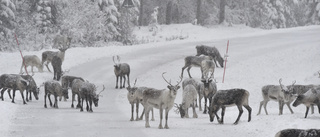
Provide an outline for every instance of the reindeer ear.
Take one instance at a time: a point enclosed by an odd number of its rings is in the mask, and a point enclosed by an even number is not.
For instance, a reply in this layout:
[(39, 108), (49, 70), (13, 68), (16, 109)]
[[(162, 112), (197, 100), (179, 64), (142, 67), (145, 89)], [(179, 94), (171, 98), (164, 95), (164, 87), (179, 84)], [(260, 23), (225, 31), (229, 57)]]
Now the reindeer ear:
[(168, 85), (167, 87), (170, 91), (171, 90), (171, 86)]

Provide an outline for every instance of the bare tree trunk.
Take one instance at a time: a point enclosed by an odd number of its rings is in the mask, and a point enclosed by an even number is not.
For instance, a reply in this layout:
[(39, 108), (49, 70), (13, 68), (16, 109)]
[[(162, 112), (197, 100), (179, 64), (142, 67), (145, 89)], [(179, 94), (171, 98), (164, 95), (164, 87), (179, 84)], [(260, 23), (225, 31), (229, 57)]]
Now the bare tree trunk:
[(173, 6), (172, 1), (169, 1), (166, 7), (166, 23), (167, 25), (171, 24), (172, 18), (172, 12)]
[(144, 3), (143, 4), (144, 0), (140, 0), (140, 4), (139, 15), (139, 26), (143, 26), (143, 11), (144, 7), (143, 9)]
[(224, 23), (225, 17), (225, 9), (226, 1), (224, 0), (220, 0), (220, 4), (219, 17), (219, 23), (220, 25), (223, 21)]
[(201, 0), (197, 0), (197, 10), (196, 17), (198, 24), (202, 25), (202, 21), (200, 15), (201, 17), (201, 7), (202, 1)]

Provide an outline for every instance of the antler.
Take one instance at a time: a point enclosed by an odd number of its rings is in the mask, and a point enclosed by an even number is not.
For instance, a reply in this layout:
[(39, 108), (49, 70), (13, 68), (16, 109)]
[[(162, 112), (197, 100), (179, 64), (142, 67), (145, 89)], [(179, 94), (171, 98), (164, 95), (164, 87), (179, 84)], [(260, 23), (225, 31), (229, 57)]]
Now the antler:
[(113, 56), (113, 61), (116, 65), (117, 63), (115, 61), (115, 56)]
[(97, 94), (100, 95), (102, 91), (103, 92), (105, 90), (105, 86), (103, 84), (103, 89)]
[(180, 77), (180, 81), (177, 81), (177, 85), (176, 86), (180, 84), (181, 83), (183, 78), (180, 76), (179, 79)]
[(174, 107), (177, 109), (173, 110), (178, 114), (180, 113), (179, 109), (179, 105), (176, 103), (174, 103)]
[(166, 83), (167, 83), (171, 86), (172, 86), (170, 81), (170, 83), (164, 78), (164, 74), (167, 72), (163, 72), (162, 75), (162, 76)]
[(119, 64), (120, 62), (120, 58), (117, 54), (117, 60)]
[(135, 87), (137, 80), (137, 79), (136, 77), (133, 87)]
[(293, 80), (292, 86), (296, 83), (296, 79), (294, 82)]

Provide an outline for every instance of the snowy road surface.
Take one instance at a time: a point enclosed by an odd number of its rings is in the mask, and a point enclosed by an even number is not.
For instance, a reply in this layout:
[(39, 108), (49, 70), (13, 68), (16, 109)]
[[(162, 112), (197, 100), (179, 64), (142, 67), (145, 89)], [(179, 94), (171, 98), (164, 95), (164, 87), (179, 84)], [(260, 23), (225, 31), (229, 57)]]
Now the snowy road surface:
[[(232, 125), (238, 114), (237, 107), (230, 107), (226, 109), (225, 124), (221, 125), (215, 121), (210, 124), (208, 114), (202, 114), (197, 107), (198, 118), (181, 119), (172, 109), (169, 114), (169, 130), (161, 130), (157, 129), (159, 122), (159, 111), (155, 110), (155, 121), (150, 122), (151, 128), (144, 128), (145, 121), (129, 121), (131, 114), (130, 106), (126, 97), (127, 89), (115, 89), (115, 79), (113, 68), (112, 56), (117, 54), (121, 55), (121, 61), (131, 64), (131, 73), (130, 78), (132, 84), (137, 77), (137, 86), (147, 86), (162, 89), (167, 86), (161, 76), (162, 72), (167, 72), (166, 77), (174, 82), (179, 79), (185, 56), (197, 54), (195, 47), (198, 43), (217, 47), (223, 56), (226, 49), (227, 39), (216, 40), (201, 42), (178, 42), (174, 43), (166, 42), (128, 47), (119, 47), (113, 46), (99, 49), (106, 52), (104, 57), (90, 60), (82, 64), (71, 65), (69, 75), (80, 76), (99, 86), (98, 91), (105, 85), (106, 89), (102, 94), (98, 107), (93, 108), (94, 113), (82, 112), (71, 108), (71, 100), (59, 102), (59, 109), (44, 108), (43, 97), (44, 93), (42, 87), (39, 100), (30, 102), (26, 105), (22, 105), (21, 98), (18, 94), (16, 104), (12, 104), (5, 93), (5, 101), (1, 102), (1, 107), (13, 107), (13, 113), (9, 118), (10, 123), (0, 125), (7, 128), (6, 136), (46, 137), (59, 136), (81, 136), (85, 137), (108, 136), (124, 137), (129, 136), (133, 137), (150, 136), (154, 137), (167, 136), (181, 137), (190, 136), (215, 136), (242, 137), (273, 136), (277, 131), (287, 128), (319, 128), (320, 114), (309, 114), (307, 119), (303, 119), (305, 110), (304, 106), (293, 107), (295, 114), (290, 114), (288, 108), (284, 106), (284, 115), (278, 116), (278, 103), (270, 101), (267, 107), (270, 115), (265, 115), (264, 110), (260, 115), (256, 116), (261, 99), (261, 86), (269, 84), (278, 84), (278, 79), (282, 78), (284, 84), (289, 85), (295, 80), (300, 84), (320, 84), (320, 79), (316, 77), (320, 67), (320, 26), (314, 26), (301, 28), (267, 31), (255, 36), (230, 38), (230, 44), (225, 83), (221, 83), (222, 79), (223, 69), (218, 67), (215, 72), (218, 89), (243, 88), (250, 92), (249, 103), (252, 108), (252, 122), (247, 122), (248, 113), (245, 109), (238, 125)], [(87, 49), (75, 48), (67, 51), (64, 64), (76, 62), (78, 57), (82, 59), (98, 49)], [(51, 79), (52, 74), (46, 72), (36, 73), (37, 83), (41, 84), (45, 80)], [(195, 78), (200, 78), (200, 68), (191, 68), (191, 75)], [(181, 103), (181, 88), (174, 102)], [(183, 77), (188, 77), (186, 72)]]

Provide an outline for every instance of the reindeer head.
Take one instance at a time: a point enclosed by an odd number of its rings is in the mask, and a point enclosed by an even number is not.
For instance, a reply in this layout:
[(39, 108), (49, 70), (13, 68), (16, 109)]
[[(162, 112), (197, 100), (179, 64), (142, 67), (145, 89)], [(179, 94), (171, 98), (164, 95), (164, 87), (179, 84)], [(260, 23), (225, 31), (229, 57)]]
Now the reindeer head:
[(134, 98), (136, 90), (139, 89), (134, 85), (136, 85), (137, 79), (135, 79), (135, 83), (134, 83), (133, 87), (128, 86), (126, 89), (127, 89), (129, 94), (128, 93), (128, 98)]
[(113, 60), (115, 69), (119, 70), (120, 68), (120, 57), (118, 55), (116, 56), (117, 60), (118, 63), (116, 63), (115, 58), (115, 56), (113, 56)]
[[(207, 89), (208, 89), (210, 84), (213, 80), (213, 71), (210, 76), (210, 77), (204, 78), (200, 81), (204, 84), (204, 88)], [(215, 80), (215, 82), (216, 82), (216, 81)]]
[(209, 107), (207, 107), (208, 109), (208, 113), (210, 118), (210, 122), (213, 122), (214, 120), (215, 114), (218, 110), (219, 109), (217, 105), (211, 105), (211, 103)]
[[(103, 95), (99, 95), (105, 90), (105, 86), (103, 84), (103, 89), (96, 95), (93, 97), (93, 102), (96, 108), (97, 106), (98, 108), (99, 97)], [(96, 88), (97, 88), (97, 87), (96, 86)]]
[(289, 101), (295, 96), (293, 91), (294, 85), (296, 82), (297, 81), (293, 81), (292, 86), (291, 84), (290, 88), (288, 88), (281, 83), (282, 81), (281, 77), (279, 80), (279, 82), (281, 90), (282, 94), (283, 92), (284, 97), (284, 101), (287, 102)]
[(170, 91), (171, 96), (176, 96), (177, 92), (180, 87), (179, 84), (181, 83), (182, 79), (181, 75), (180, 77), (180, 81), (177, 81), (177, 85), (173, 86), (171, 83), (171, 79), (169, 83), (164, 77), (164, 74), (167, 72), (163, 72), (162, 75), (162, 76), (165, 81), (165, 82), (169, 84), (167, 87)]
[(174, 105), (175, 109), (176, 107), (175, 112), (178, 114), (180, 114), (181, 118), (184, 118), (186, 114), (183, 108), (183, 105), (181, 104), (178, 105), (176, 102)]

